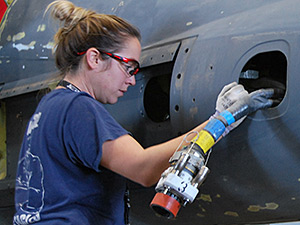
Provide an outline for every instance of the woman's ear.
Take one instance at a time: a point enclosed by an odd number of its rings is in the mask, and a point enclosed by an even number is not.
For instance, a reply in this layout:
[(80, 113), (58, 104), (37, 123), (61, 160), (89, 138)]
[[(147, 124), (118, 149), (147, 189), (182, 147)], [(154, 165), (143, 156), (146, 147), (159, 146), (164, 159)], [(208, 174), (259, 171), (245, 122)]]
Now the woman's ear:
[(89, 69), (94, 69), (98, 68), (98, 67), (103, 65), (103, 61), (101, 57), (101, 53), (95, 48), (89, 48), (86, 53), (86, 57), (87, 65), (91, 68)]

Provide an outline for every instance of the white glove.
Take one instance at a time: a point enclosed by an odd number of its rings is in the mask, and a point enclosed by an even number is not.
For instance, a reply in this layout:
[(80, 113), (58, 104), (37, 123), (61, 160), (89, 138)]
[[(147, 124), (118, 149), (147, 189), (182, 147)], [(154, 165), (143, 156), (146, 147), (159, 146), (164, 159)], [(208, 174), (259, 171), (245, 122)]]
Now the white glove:
[[(213, 116), (209, 119), (214, 118), (220, 114), (221, 112), (225, 110), (238, 100), (248, 95), (248, 93), (241, 84), (237, 84), (236, 82), (233, 82), (229, 84), (223, 87), (223, 88), (218, 96), (216, 104), (216, 111)], [(232, 130), (238, 126), (246, 117), (246, 116), (240, 119), (229, 126), (227, 126), (223, 134), (221, 135), (224, 137)]]

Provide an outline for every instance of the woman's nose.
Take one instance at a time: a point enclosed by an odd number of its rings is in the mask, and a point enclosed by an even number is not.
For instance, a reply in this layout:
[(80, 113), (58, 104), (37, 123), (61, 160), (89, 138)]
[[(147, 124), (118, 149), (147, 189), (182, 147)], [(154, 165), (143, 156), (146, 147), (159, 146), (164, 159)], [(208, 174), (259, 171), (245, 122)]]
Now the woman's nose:
[(132, 86), (134, 86), (136, 84), (136, 80), (134, 75), (132, 76), (127, 79), (127, 83), (128, 83)]

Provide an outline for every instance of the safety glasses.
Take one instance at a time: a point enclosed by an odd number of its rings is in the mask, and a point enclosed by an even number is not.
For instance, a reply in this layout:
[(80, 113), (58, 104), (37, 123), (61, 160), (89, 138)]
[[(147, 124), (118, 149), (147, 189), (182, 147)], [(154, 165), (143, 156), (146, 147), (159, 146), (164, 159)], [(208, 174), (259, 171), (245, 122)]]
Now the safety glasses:
[(104, 54), (105, 54), (114, 59), (122, 63), (126, 71), (130, 76), (135, 75), (137, 74), (140, 68), (139, 62), (133, 59), (128, 58), (117, 55), (110, 52), (103, 51), (99, 51)]
[[(131, 76), (136, 75), (140, 69), (140, 67), (139, 62), (133, 59), (128, 58), (117, 55), (113, 53), (100, 50), (99, 50), (101, 53), (107, 55), (112, 58), (120, 62), (128, 75)], [(82, 55), (86, 53), (86, 51), (82, 52), (77, 53), (77, 55)]]

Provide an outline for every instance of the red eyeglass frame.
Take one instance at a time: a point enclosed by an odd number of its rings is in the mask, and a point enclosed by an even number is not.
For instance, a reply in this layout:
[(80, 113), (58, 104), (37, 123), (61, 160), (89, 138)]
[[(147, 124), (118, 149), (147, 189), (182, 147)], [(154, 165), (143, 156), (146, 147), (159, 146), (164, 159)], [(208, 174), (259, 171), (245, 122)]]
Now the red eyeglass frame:
[[(97, 50), (104, 54), (108, 55), (108, 56), (121, 62), (127, 63), (132, 62), (136, 63), (136, 65), (133, 69), (133, 70), (128, 71), (128, 74), (131, 76), (135, 75), (139, 72), (140, 68), (140, 65), (138, 61), (137, 60), (124, 57), (117, 55), (113, 53), (100, 50)], [(77, 53), (77, 55), (82, 55), (86, 53), (86, 51), (81, 52)]]

